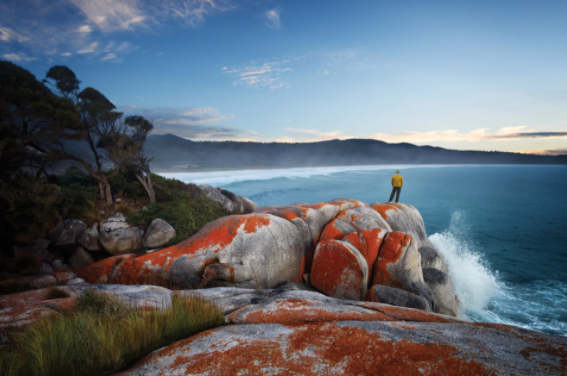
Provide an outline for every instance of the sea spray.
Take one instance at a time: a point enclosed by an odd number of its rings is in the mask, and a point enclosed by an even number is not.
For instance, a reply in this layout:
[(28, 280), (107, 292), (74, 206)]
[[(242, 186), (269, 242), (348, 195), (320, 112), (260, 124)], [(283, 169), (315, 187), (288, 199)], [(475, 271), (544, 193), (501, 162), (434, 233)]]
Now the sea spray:
[(464, 214), (460, 211), (453, 213), (451, 224), (448, 230), (442, 233), (437, 233), (430, 236), (430, 240), (435, 246), (446, 258), (449, 265), (449, 271), (454, 287), (455, 291), (461, 302), (461, 316), (468, 317), (468, 314), (485, 309), (489, 303), (491, 298), (498, 292), (501, 287), (495, 274), (489, 268), (479, 253), (475, 252), (467, 240)]

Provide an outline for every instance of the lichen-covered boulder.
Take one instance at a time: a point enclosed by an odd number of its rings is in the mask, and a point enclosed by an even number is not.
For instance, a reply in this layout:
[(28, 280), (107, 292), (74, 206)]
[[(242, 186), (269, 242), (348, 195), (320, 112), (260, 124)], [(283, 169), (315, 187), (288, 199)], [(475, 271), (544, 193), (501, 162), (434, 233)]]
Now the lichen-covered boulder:
[(426, 299), (429, 303), (431, 311), (437, 312), (438, 308), (434, 297), (427, 284), (424, 282), (421, 264), (421, 257), (414, 242), (413, 237), (410, 235), (395, 231), (387, 234), (382, 245), (377, 260), (374, 264), (373, 269), (372, 281), (371, 285), (382, 285), (395, 288), (400, 288), (414, 293)]
[(131, 253), (133, 254), (125, 254), (106, 258), (95, 263), (77, 270), (76, 272), (77, 276), (90, 283), (97, 284), (106, 284), (111, 280), (118, 265), (125, 261), (136, 257), (138, 255)]
[(142, 245), (142, 239), (144, 232), (142, 228), (128, 224), (125, 217), (121, 213), (117, 213), (101, 223), (99, 233), (99, 238), (100, 242), (106, 251), (113, 255), (128, 254), (136, 251), (140, 249)]
[[(299, 235), (295, 226), (287, 221), (271, 215), (254, 213), (246, 215), (238, 215), (221, 218), (205, 226), (190, 239), (168, 248), (121, 262), (107, 277), (108, 283), (131, 284), (156, 284), (169, 287), (190, 288), (216, 286), (232, 286), (256, 288), (273, 288), (287, 281), (300, 280), (300, 268), (303, 255), (303, 250)], [(79, 276), (90, 282), (90, 269), (99, 268), (96, 263), (79, 271)], [(96, 278), (101, 279), (100, 273)]]
[(144, 236), (144, 247), (150, 249), (162, 247), (166, 245), (171, 239), (175, 237), (176, 233), (175, 229), (168, 223), (162, 219), (156, 218), (151, 223), (148, 227)]
[(325, 227), (320, 237), (320, 241), (329, 240), (341, 240), (352, 244), (365, 258), (370, 269), (370, 271), (378, 255), (380, 247), (385, 236), (391, 229), (387, 222), (375, 211), (366, 206), (360, 206), (355, 208), (342, 211)]
[(81, 236), (87, 229), (86, 224), (82, 221), (74, 219), (68, 219), (60, 222), (51, 234), (50, 238), (52, 246), (58, 246), (62, 247), (67, 246), (74, 246), (78, 245), (78, 241)]
[(367, 205), (360, 200), (346, 199), (336, 199), (331, 201), (313, 204), (300, 203), (288, 206), (278, 206), (260, 208), (257, 212), (270, 214), (287, 220), (293, 223), (297, 228), (299, 232), (305, 253), (305, 257), (302, 265), (305, 273), (309, 273), (313, 259), (315, 248), (325, 227), (342, 211), (358, 207)]
[(99, 237), (98, 223), (95, 222), (91, 227), (86, 230), (78, 240), (79, 244), (89, 251), (93, 252), (101, 250), (102, 246), (100, 242)]
[(424, 267), (434, 267), (447, 273), (448, 269), (447, 263), (443, 255), (437, 251), (429, 239), (426, 232), (424, 222), (418, 210), (411, 205), (400, 203), (376, 203), (369, 206), (378, 212), (387, 222), (394, 231), (406, 233), (412, 236), (419, 252), (423, 254), (421, 250), (423, 248), (428, 249), (423, 252), (427, 254)]
[(336, 240), (328, 240), (319, 242), (316, 249), (310, 276), (310, 284), (326, 295), (339, 299), (356, 300), (364, 300), (368, 286), (368, 266), (364, 257), (354, 246), (347, 242)]
[(73, 270), (77, 270), (81, 268), (89, 265), (95, 262), (93, 257), (90, 252), (83, 247), (79, 245), (72, 253), (69, 258), (69, 264)]

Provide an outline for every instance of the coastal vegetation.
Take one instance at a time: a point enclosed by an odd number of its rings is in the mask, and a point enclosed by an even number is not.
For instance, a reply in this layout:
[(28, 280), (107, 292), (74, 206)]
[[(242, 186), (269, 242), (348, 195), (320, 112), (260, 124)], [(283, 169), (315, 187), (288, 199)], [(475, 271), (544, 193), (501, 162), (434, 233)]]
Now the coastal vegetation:
[(72, 70), (64, 66), (54, 66), (48, 71), (44, 80), (40, 81), (28, 71), (18, 65), (0, 60), (0, 255), (6, 260), (0, 268), (0, 277), (11, 278), (37, 273), (36, 263), (14, 258), (13, 246), (33, 246), (37, 240), (48, 238), (51, 230), (63, 219), (79, 219), (89, 226), (121, 211), (136, 225), (148, 226), (154, 218), (162, 218), (171, 223), (178, 234), (169, 244), (188, 238), (205, 224), (227, 214), (221, 206), (203, 195), (197, 186), (154, 175), (149, 168), (151, 159), (144, 146), (154, 124), (142, 116), (132, 115), (124, 117), (102, 93), (91, 87), (80, 90), (80, 82)]
[[(91, 376), (106, 375), (123, 369), (142, 357), (157, 349), (194, 334), (223, 324), (225, 319), (220, 310), (208, 302), (197, 298), (182, 296), (178, 293), (172, 293), (171, 308), (163, 310), (132, 307), (111, 295), (106, 295), (86, 289), (75, 302), (75, 307), (70, 313), (45, 317), (31, 324), (21, 333), (15, 336), (13, 344), (6, 346), (0, 350), (0, 374), (7, 376), (31, 375), (76, 375)], [(55, 291), (52, 298), (65, 298)]]

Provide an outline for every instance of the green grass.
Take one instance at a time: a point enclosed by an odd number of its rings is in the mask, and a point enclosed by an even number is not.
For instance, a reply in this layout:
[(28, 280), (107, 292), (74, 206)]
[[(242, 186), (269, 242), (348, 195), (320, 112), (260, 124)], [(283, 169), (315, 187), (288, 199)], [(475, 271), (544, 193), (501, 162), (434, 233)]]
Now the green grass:
[(96, 293), (91, 290), (85, 290), (76, 302), (76, 311), (68, 315), (55, 315), (43, 318), (25, 328), (23, 332), (14, 337), (12, 345), (0, 350), (0, 375), (10, 376), (15, 375), (71, 375), (90, 376), (107, 375), (123, 369), (142, 357), (159, 348), (207, 329), (221, 325), (225, 321), (221, 311), (210, 303), (200, 299), (183, 297), (177, 293), (172, 293), (172, 307), (167, 311), (149, 310), (145, 311), (128, 306), (115, 297)]

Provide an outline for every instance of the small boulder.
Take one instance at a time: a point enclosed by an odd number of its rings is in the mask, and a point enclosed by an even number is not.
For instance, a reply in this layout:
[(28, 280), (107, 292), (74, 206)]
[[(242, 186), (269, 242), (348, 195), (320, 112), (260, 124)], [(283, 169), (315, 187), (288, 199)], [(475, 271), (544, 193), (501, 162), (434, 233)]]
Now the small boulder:
[(335, 240), (327, 240), (319, 243), (315, 251), (310, 277), (311, 285), (326, 295), (339, 299), (352, 300), (363, 300), (366, 294), (368, 283), (368, 266), (366, 261), (362, 254), (351, 244), (343, 241)]
[(430, 303), (424, 298), (407, 291), (387, 286), (379, 285), (374, 285), (369, 292), (368, 300), (373, 302), (389, 304), (390, 305), (417, 309), (425, 311), (430, 311)]
[(175, 229), (165, 221), (158, 218), (153, 220), (147, 229), (144, 238), (144, 247), (148, 249), (153, 249), (165, 246), (171, 239), (175, 237), (176, 233)]
[(53, 268), (50, 264), (45, 263), (40, 267), (38, 275), (48, 275), (54, 273), (54, 269)]
[(65, 246), (73, 246), (78, 245), (78, 240), (87, 229), (86, 224), (82, 221), (74, 219), (66, 220), (60, 222), (55, 229), (51, 235), (51, 244), (54, 246), (64, 247)]
[(199, 186), (202, 192), (205, 196), (221, 205), (224, 210), (230, 213), (240, 214), (243, 213), (243, 209), (241, 209), (239, 204), (236, 203), (231, 200), (219, 190), (207, 184), (204, 184)]
[(86, 249), (79, 245), (73, 252), (69, 258), (69, 263), (72, 269), (77, 270), (81, 268), (89, 265), (95, 262), (93, 256)]
[(100, 242), (99, 237), (98, 223), (94, 223), (90, 228), (88, 228), (78, 240), (79, 244), (88, 250), (92, 252), (101, 250), (102, 246)]
[(117, 213), (110, 217), (100, 225), (99, 235), (99, 239), (104, 249), (113, 255), (119, 255), (133, 252), (139, 249), (142, 245), (143, 229), (128, 224), (123, 214)]

